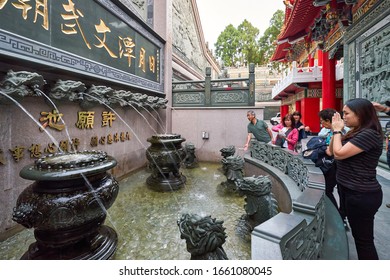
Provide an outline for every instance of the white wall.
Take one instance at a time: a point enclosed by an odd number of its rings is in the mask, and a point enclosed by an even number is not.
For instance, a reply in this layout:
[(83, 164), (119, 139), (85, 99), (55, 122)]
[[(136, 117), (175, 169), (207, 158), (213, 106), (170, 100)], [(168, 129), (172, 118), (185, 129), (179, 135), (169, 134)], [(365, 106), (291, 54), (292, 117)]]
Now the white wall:
[[(193, 142), (196, 148), (195, 152), (199, 161), (221, 161), (221, 156), (220, 149), (232, 145), (236, 146), (236, 154), (243, 156), (244, 151), (238, 149), (243, 147), (246, 141), (247, 135), (247, 128), (248, 120), (246, 116), (248, 110), (254, 110), (258, 119), (263, 119), (263, 108), (175, 108), (172, 112), (172, 132), (179, 134), (186, 139), (186, 142)], [(209, 140), (202, 139), (202, 131), (209, 132)]]

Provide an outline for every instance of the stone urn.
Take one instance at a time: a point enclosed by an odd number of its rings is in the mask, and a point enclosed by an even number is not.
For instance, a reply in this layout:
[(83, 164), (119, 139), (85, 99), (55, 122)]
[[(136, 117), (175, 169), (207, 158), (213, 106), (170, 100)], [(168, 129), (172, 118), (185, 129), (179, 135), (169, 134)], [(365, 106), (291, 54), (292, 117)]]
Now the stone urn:
[(17, 204), (13, 212), (13, 220), (28, 228), (34, 228), (35, 243), (31, 244), (27, 252), (23, 255), (21, 259), (48, 259), (61, 260), (72, 259), (76, 260), (83, 259), (110, 259), (115, 252), (118, 238), (116, 232), (110, 227), (103, 225), (107, 214), (107, 209), (111, 207), (118, 194), (119, 186), (115, 178), (106, 171), (117, 165), (116, 160), (104, 152), (98, 151), (86, 151), (82, 152), (53, 154), (36, 160), (34, 164), (26, 166), (21, 170), (20, 175), (23, 179), (35, 180), (35, 182), (26, 188), (17, 199)]
[(181, 188), (186, 181), (186, 177), (180, 173), (180, 166), (186, 155), (185, 149), (180, 144), (186, 140), (177, 134), (160, 134), (158, 135), (154, 135), (146, 140), (152, 144), (150, 145), (146, 151), (146, 156), (149, 162), (149, 166), (152, 173), (147, 179), (147, 183), (151, 189), (162, 192), (175, 191)]

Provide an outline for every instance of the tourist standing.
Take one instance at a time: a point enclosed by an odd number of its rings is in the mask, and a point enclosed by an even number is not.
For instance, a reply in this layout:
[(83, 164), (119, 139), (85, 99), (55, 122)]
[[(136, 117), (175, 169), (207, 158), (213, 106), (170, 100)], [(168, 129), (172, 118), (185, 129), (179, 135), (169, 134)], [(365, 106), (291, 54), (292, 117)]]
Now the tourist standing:
[[(341, 217), (343, 221), (345, 229), (349, 229), (346, 222), (345, 211), (343, 205), (338, 206), (338, 204), (333, 193), (335, 188), (337, 184), (336, 177), (336, 170), (337, 166), (331, 153), (329, 147), (330, 142), (333, 135), (332, 126), (332, 118), (336, 112), (336, 110), (331, 108), (327, 108), (319, 112), (319, 116), (322, 127), (321, 132), (322, 132), (320, 137), (325, 138), (325, 142), (328, 147), (327, 147), (324, 158), (322, 160), (327, 163), (327, 169), (321, 168), (321, 170), (323, 173), (325, 181), (325, 194), (339, 211)], [(340, 191), (337, 187), (337, 191), (340, 198)], [(343, 134), (345, 134), (345, 130), (343, 128)]]
[(249, 121), (249, 123), (247, 127), (248, 134), (246, 144), (245, 143), (244, 148), (245, 152), (248, 149), (251, 138), (254, 136), (256, 140), (257, 140), (264, 143), (269, 143), (271, 140), (273, 135), (271, 129), (270, 129), (265, 121), (257, 119), (254, 111), (251, 110), (247, 112), (247, 117)]
[[(378, 259), (378, 255), (374, 243), (374, 219), (375, 215), (382, 203), (383, 195), (381, 187), (377, 179), (376, 169), (382, 152), (383, 138), (381, 126), (373, 104), (366, 99), (360, 98), (348, 100), (343, 108), (344, 120), (341, 118), (339, 113), (335, 113), (332, 119), (332, 124), (333, 136), (330, 145), (330, 150), (337, 162), (337, 171), (336, 176), (338, 189), (340, 188), (341, 202), (344, 206), (346, 215), (354, 238), (359, 259)], [(344, 122), (350, 129), (344, 136), (341, 132), (344, 128)]]
[(292, 115), (295, 121), (295, 127), (298, 131), (298, 141), (296, 146), (296, 150), (297, 152), (301, 150), (302, 145), (301, 144), (301, 140), (307, 137), (306, 135), (306, 131), (310, 129), (308, 128), (306, 128), (304, 124), (301, 121), (302, 116), (300, 112), (299, 111), (295, 111)]
[(294, 151), (299, 138), (298, 134), (298, 130), (295, 127), (295, 121), (292, 115), (288, 114), (283, 117), (282, 121), (283, 127), (281, 127), (278, 125), (272, 128), (275, 131), (279, 133), (276, 136), (275, 140), (273, 140), (273, 144), (286, 148), (287, 148), (292, 151)]

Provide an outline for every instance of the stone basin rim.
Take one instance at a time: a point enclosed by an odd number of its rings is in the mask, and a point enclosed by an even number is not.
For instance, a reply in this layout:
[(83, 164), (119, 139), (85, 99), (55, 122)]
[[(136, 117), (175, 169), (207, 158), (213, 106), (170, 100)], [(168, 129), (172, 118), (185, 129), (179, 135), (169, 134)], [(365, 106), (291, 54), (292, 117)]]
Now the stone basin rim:
[(117, 165), (117, 161), (111, 156), (107, 156), (104, 161), (98, 161), (92, 165), (80, 166), (71, 168), (53, 169), (46, 169), (38, 168), (35, 163), (28, 165), (21, 169), (20, 173), (20, 177), (30, 180), (43, 181), (54, 181), (67, 180), (78, 179), (89, 176), (98, 174), (110, 169)]

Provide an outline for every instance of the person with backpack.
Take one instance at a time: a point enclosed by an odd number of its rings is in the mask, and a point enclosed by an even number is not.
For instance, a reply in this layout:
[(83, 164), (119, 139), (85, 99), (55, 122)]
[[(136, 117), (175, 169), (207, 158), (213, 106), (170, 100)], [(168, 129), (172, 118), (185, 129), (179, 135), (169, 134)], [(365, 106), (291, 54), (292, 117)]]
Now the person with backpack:
[[(383, 134), (381, 125), (374, 106), (369, 100), (362, 98), (356, 98), (347, 101), (343, 108), (343, 120), (337, 112), (332, 118), (332, 125), (333, 135), (330, 144), (330, 151), (333, 155), (337, 163), (337, 170), (336, 174), (337, 186), (340, 190), (340, 200), (342, 201), (355, 243), (358, 259), (369, 259), (378, 260), (378, 256), (374, 241), (374, 221), (375, 215), (382, 203), (383, 197), (382, 187), (377, 179), (377, 168), (383, 147)], [(344, 136), (342, 133), (344, 126), (348, 126), (350, 129)]]
[[(326, 108), (318, 113), (322, 127), (322, 135), (319, 137), (323, 137), (326, 148), (324, 152), (323, 157), (319, 160), (326, 166), (320, 166), (320, 168), (323, 173), (325, 181), (325, 194), (339, 211), (341, 217), (343, 221), (345, 229), (348, 230), (348, 226), (346, 221), (346, 217), (344, 209), (344, 205), (340, 203), (340, 207), (338, 204), (333, 193), (335, 188), (337, 184), (336, 177), (336, 164), (332, 155), (331, 154), (329, 147), (330, 142), (333, 135), (332, 126), (332, 118), (337, 111), (332, 108)], [(340, 191), (337, 187), (337, 191), (340, 198)], [(345, 135), (345, 130), (343, 132)]]
[(298, 131), (298, 141), (296, 146), (295, 149), (296, 152), (301, 151), (302, 146), (301, 144), (301, 140), (305, 138), (307, 138), (307, 136), (306, 132), (310, 130), (309, 127), (305, 127), (305, 126), (301, 121), (302, 116), (300, 112), (298, 111), (296, 111), (292, 113), (293, 119), (294, 117), (295, 127)]

